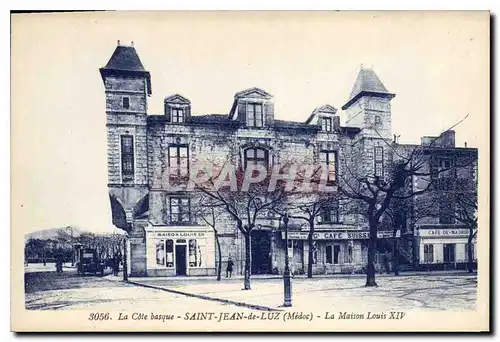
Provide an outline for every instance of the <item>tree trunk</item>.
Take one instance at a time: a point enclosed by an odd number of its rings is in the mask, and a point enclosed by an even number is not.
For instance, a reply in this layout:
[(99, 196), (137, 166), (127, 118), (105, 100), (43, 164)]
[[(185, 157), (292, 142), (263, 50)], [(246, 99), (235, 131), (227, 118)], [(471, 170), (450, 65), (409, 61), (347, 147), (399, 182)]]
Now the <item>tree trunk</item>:
[[(310, 229), (308, 237), (308, 244), (309, 248), (308, 255), (307, 276), (308, 278), (312, 278), (313, 264), (313, 241), (314, 227), (314, 223), (312, 220), (310, 223), (309, 221), (310, 227)], [(285, 247), (288, 248), (288, 246)]]
[(370, 225), (370, 233), (368, 251), (368, 256), (367, 275), (365, 287), (372, 287), (377, 286), (375, 279), (375, 273), (376, 273), (374, 264), (375, 260), (376, 247), (377, 239), (377, 230), (378, 224), (374, 222), (370, 222), (369, 227)]
[(219, 281), (221, 280), (222, 264), (222, 259), (221, 248), (219, 239), (218, 234), (219, 233), (215, 232), (215, 237), (218, 250), (218, 262), (217, 277), (217, 281)]
[(245, 244), (245, 257), (244, 278), (244, 290), (251, 290), (251, 284), (250, 280), (251, 270), (251, 248), (250, 233), (246, 233), (244, 234)]
[(473, 252), (472, 247), (473, 233), (473, 229), (470, 229), (469, 233), (468, 242), (468, 246), (467, 250), (468, 256), (468, 272), (471, 273), (473, 272)]
[(399, 264), (398, 245), (398, 239), (396, 238), (397, 232), (397, 230), (394, 230), (393, 235), (393, 251), (392, 255), (393, 263), (393, 267), (394, 275), (397, 276), (399, 275)]

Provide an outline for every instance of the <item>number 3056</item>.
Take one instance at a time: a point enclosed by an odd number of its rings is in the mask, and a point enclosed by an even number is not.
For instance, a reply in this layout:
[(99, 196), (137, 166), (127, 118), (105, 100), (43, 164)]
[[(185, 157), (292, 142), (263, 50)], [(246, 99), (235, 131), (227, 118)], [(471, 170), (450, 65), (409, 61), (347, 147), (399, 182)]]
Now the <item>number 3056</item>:
[(90, 313), (90, 314), (88, 319), (92, 321), (98, 321), (109, 320), (110, 318), (110, 317), (109, 313)]

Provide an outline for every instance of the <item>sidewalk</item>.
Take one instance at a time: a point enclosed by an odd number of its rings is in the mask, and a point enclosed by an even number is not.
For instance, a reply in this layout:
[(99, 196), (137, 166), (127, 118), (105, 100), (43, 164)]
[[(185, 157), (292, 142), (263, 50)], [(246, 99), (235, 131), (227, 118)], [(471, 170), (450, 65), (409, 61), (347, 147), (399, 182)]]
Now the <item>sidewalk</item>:
[[(429, 273), (397, 276), (377, 275), (378, 288), (364, 288), (364, 275), (316, 277), (311, 279), (304, 277), (297, 277), (292, 280), (293, 310), (313, 310), (338, 311), (360, 311), (419, 310), (473, 310), (476, 302), (476, 276), (457, 272), (446, 272), (446, 274)], [(244, 291), (242, 276), (229, 279), (223, 278), (219, 283), (213, 277), (153, 278), (129, 278), (129, 282), (136, 285), (228, 304), (243, 306), (259, 310), (283, 310), (283, 282), (280, 276), (272, 278), (252, 275), (252, 290)], [(108, 277), (109, 280), (121, 281), (122, 277)]]

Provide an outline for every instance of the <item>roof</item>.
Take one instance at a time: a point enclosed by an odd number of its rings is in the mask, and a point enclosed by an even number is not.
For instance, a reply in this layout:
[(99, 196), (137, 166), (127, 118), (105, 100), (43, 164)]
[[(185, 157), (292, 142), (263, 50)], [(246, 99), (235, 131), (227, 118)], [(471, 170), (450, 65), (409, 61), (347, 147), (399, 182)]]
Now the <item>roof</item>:
[(373, 70), (369, 68), (362, 68), (359, 72), (356, 80), (351, 91), (349, 100), (347, 102), (342, 108), (344, 110), (346, 109), (361, 97), (366, 95), (370, 96), (381, 97), (386, 97), (391, 98), (395, 96), (395, 94), (389, 92), (382, 82)]
[(118, 45), (112, 55), (105, 67), (100, 68), (101, 75), (104, 81), (105, 76), (109, 75), (132, 76), (137, 76), (146, 77), (147, 82), (148, 94), (149, 96), (151, 93), (151, 86), (150, 73), (146, 71), (134, 47), (132, 46), (128, 46)]
[(274, 127), (277, 128), (298, 129), (315, 130), (319, 129), (314, 125), (310, 125), (306, 123), (293, 121), (279, 120), (274, 119)]
[(273, 95), (264, 90), (260, 88), (255, 87), (251, 87), (253, 88), (246, 89), (236, 93), (235, 96), (235, 98), (240, 97), (242, 97), (255, 93), (263, 97), (269, 98)]
[(146, 71), (143, 66), (137, 53), (133, 46), (124, 46), (118, 45), (113, 54), (107, 64), (103, 69), (121, 70), (136, 71)]

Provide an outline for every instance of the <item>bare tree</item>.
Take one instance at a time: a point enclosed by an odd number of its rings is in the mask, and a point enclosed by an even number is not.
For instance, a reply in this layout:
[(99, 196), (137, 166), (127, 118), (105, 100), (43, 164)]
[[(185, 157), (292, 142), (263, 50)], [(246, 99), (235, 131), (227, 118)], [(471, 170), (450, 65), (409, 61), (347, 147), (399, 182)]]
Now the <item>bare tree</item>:
[[(383, 165), (388, 164), (381, 169), (374, 167), (367, 167), (366, 163), (360, 162), (359, 146), (355, 143), (343, 145), (341, 152), (341, 160), (343, 160), (343, 170), (340, 174), (339, 185), (339, 192), (346, 197), (359, 201), (360, 206), (368, 223), (369, 233), (366, 286), (377, 286), (375, 275), (376, 271), (374, 263), (377, 246), (377, 233), (382, 218), (389, 208), (394, 200), (406, 200), (425, 193), (431, 189), (434, 179), (432, 175), (447, 171), (450, 169), (470, 165), (471, 161), (465, 161), (463, 165), (456, 164), (446, 169), (429, 170), (430, 160), (429, 150), (433, 149), (436, 142), (447, 132), (464, 120), (465, 118), (433, 139), (428, 145), (417, 146), (401, 145), (394, 143), (390, 143), (385, 139), (381, 139), (384, 149), (380, 151), (387, 151), (387, 155), (382, 155)], [(425, 179), (427, 184), (421, 188), (415, 188), (412, 183), (414, 177)]]
[(205, 195), (201, 198), (196, 207), (193, 214), (197, 217), (201, 218), (205, 223), (212, 228), (217, 247), (218, 257), (217, 281), (221, 281), (222, 265), (222, 253), (219, 236), (218, 229), (218, 221), (220, 217), (223, 213), (223, 209), (221, 204), (216, 202), (212, 198)]

